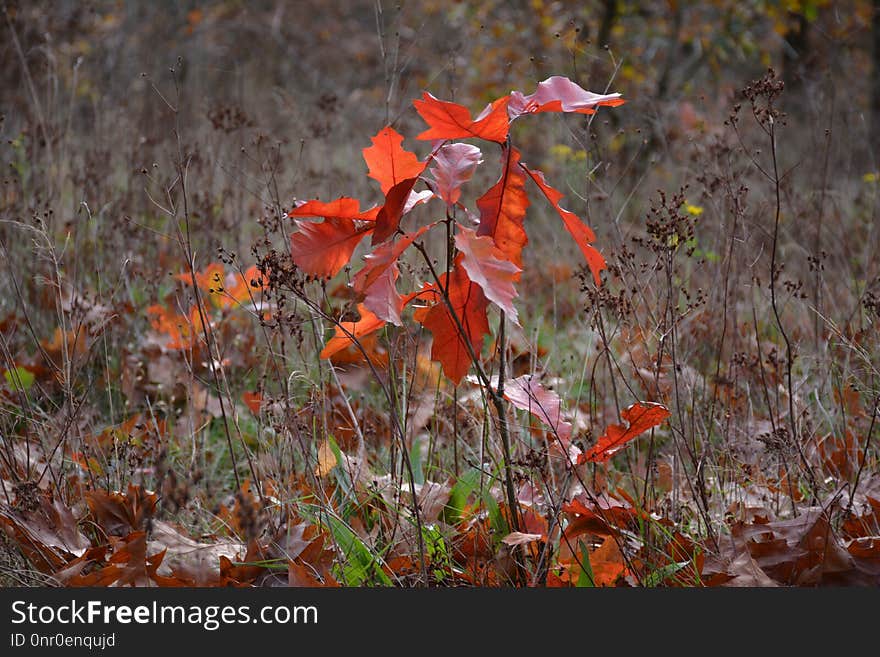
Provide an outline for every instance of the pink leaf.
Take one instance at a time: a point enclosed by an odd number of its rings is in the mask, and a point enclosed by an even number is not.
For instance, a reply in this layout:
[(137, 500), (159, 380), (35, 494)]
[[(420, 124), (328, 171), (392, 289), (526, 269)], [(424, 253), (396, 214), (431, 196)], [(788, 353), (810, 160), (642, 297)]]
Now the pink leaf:
[(535, 377), (531, 375), (526, 375), (507, 381), (503, 396), (520, 410), (526, 410), (546, 425), (550, 427), (564, 444), (571, 439), (572, 425), (562, 419), (561, 402), (559, 397), (554, 391), (543, 388)]
[(506, 258), (490, 236), (478, 236), (474, 230), (459, 226), (455, 238), (455, 245), (463, 255), (462, 264), (470, 279), (481, 287), (486, 297), (500, 307), (512, 322), (518, 325), (517, 311), (513, 304), (513, 300), (517, 295), (514, 283), (518, 276), (520, 269)]
[(482, 162), (480, 149), (473, 145), (462, 143), (451, 143), (443, 146), (436, 154), (433, 159), (435, 165), (429, 168), (433, 176), (432, 187), (437, 195), (450, 206), (454, 205), (460, 198), (460, 187), (472, 177), (476, 167)]
[(596, 94), (584, 89), (566, 77), (560, 76), (553, 76), (538, 84), (537, 89), (533, 94), (527, 96), (518, 91), (511, 92), (508, 109), (511, 120), (525, 114), (548, 112), (558, 112), (590, 114), (594, 113), (597, 106), (618, 106), (625, 102), (618, 93), (606, 94)]

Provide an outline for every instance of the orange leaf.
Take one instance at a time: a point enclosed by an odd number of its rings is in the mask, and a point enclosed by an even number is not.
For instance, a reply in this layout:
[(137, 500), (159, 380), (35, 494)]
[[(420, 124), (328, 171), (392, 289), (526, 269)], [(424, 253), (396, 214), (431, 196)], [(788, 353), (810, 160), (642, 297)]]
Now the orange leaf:
[(626, 573), (626, 563), (617, 543), (617, 539), (613, 536), (607, 536), (600, 547), (591, 553), (589, 557), (594, 579), (593, 584), (598, 587), (613, 586), (618, 579)]
[(444, 374), (457, 385), (467, 372), (471, 364), (471, 359), (468, 342), (477, 358), (480, 356), (483, 337), (489, 333), (489, 327), (487, 313), (488, 301), (481, 288), (470, 280), (461, 262), (463, 256), (459, 255), (449, 276), (443, 274), (440, 278), (440, 286), (448, 291), (449, 302), (464, 331), (463, 337), (454, 317), (450, 313), (445, 301), (440, 299), (431, 306), (418, 309), (414, 315), (415, 319), (432, 332), (433, 339), (431, 355), (432, 360), (442, 363)]
[(391, 127), (387, 126), (378, 132), (372, 139), (372, 146), (362, 149), (363, 157), (369, 168), (368, 175), (380, 183), (383, 194), (387, 194), (392, 187), (406, 179), (419, 177), (424, 169), (424, 164), (418, 160), (415, 154), (402, 148), (403, 137)]
[[(510, 262), (522, 269), (522, 251), (528, 240), (523, 224), (529, 203), (525, 190), (525, 176), (517, 166), (520, 158), (520, 153), (514, 148), (507, 148), (504, 152), (505, 160), (504, 169), (498, 182), (477, 200), (477, 205), (480, 211), (480, 222), (477, 235), (488, 235), (492, 237), (496, 245)], [(518, 274), (515, 280), (519, 280)]]
[(610, 424), (594, 446), (578, 458), (578, 463), (588, 462), (603, 462), (608, 460), (627, 443), (643, 433), (660, 424), (670, 416), (670, 412), (661, 404), (650, 402), (636, 402), (622, 412), (622, 418), (629, 424), (625, 426), (614, 424)]
[(498, 99), (486, 107), (478, 117), (472, 119), (467, 108), (459, 104), (440, 100), (425, 91), (421, 100), (414, 101), (414, 106), (424, 121), (429, 125), (429, 129), (416, 136), (419, 140), (450, 139), (459, 139), (473, 137), (501, 143), (506, 141), (509, 128), (509, 119), (507, 111), (509, 95)]
[(349, 197), (341, 197), (329, 202), (323, 202), (316, 200), (306, 202), (287, 213), (287, 217), (331, 217), (367, 221), (375, 221), (380, 208), (377, 206), (361, 212), (359, 200)]
[(152, 305), (145, 310), (150, 317), (151, 326), (158, 332), (166, 335), (169, 339), (164, 346), (168, 349), (179, 350), (192, 348), (196, 346), (196, 340), (203, 327), (201, 316), (196, 306), (192, 307), (188, 316), (177, 314), (160, 305)]
[(360, 315), (360, 319), (356, 321), (342, 322), (336, 327), (335, 334), (328, 342), (320, 354), (320, 358), (326, 359), (352, 344), (354, 339), (358, 339), (374, 332), (383, 327), (386, 322), (379, 318), (362, 304), (358, 304), (357, 309)]
[(246, 391), (242, 395), (242, 400), (254, 415), (259, 415), (263, 400), (262, 395), (259, 391), (255, 392)]
[(532, 170), (520, 163), (521, 168), (527, 173), (538, 186), (562, 219), (564, 225), (582, 252), (593, 275), (596, 285), (601, 285), (600, 271), (607, 267), (604, 258), (591, 244), (596, 238), (594, 232), (575, 214), (561, 207), (559, 201), (565, 196), (547, 183), (542, 172), (538, 170)]
[(350, 260), (355, 249), (365, 235), (372, 231), (372, 228), (359, 229), (352, 219), (329, 217), (319, 223), (296, 221), (299, 231), (291, 236), (291, 253), (294, 263), (302, 270), (312, 275), (329, 278), (337, 274)]

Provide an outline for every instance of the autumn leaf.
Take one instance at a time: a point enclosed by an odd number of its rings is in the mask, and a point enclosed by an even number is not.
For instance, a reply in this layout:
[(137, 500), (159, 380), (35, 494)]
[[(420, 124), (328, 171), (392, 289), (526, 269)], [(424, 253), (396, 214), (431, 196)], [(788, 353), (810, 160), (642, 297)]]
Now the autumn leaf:
[(612, 107), (622, 105), (625, 101), (621, 98), (619, 93), (605, 94), (596, 94), (584, 89), (564, 76), (553, 76), (539, 83), (535, 92), (527, 96), (518, 91), (511, 92), (508, 108), (511, 120), (525, 114), (531, 114), (545, 112), (559, 112), (589, 114), (595, 113), (595, 106), (608, 106)]
[(202, 315), (196, 305), (190, 309), (188, 316), (175, 313), (160, 305), (151, 305), (146, 309), (152, 328), (159, 333), (165, 335), (168, 339), (164, 346), (168, 349), (177, 350), (190, 349), (195, 347), (197, 343), (197, 337), (204, 329)]
[(621, 414), (623, 419), (629, 424), (625, 427), (617, 424), (610, 424), (594, 446), (579, 457), (578, 462), (603, 462), (608, 460), (628, 442), (661, 423), (670, 416), (670, 412), (661, 404), (650, 402), (638, 402), (625, 409)]
[(242, 395), (241, 399), (254, 415), (259, 416), (263, 401), (262, 394), (258, 391), (253, 392), (249, 391), (245, 391)]
[(513, 304), (513, 299), (518, 295), (513, 283), (519, 277), (520, 269), (508, 260), (504, 259), (504, 255), (489, 236), (477, 236), (475, 231), (460, 225), (453, 241), (463, 256), (461, 262), (470, 279), (481, 287), (486, 297), (500, 307), (514, 324), (519, 325), (517, 311)]
[(625, 560), (618, 545), (618, 539), (613, 536), (607, 536), (600, 547), (589, 554), (589, 558), (594, 580), (593, 584), (600, 587), (613, 586), (618, 579), (626, 574), (627, 570)]
[(523, 224), (529, 204), (525, 189), (525, 176), (518, 166), (521, 154), (514, 148), (505, 148), (504, 153), (504, 169), (498, 182), (477, 200), (477, 205), (480, 211), (480, 220), (477, 235), (490, 235), (505, 258), (521, 269), (523, 265), (522, 258), (522, 251), (528, 240)]
[(417, 309), (413, 317), (430, 331), (433, 337), (431, 356), (432, 360), (440, 362), (444, 373), (453, 383), (458, 384), (467, 372), (471, 364), (469, 344), (476, 358), (480, 355), (483, 337), (489, 333), (489, 327), (487, 313), (488, 301), (481, 288), (470, 280), (461, 262), (463, 256), (459, 255), (449, 276), (443, 274), (440, 278), (440, 288), (447, 289), (450, 304), (464, 331), (463, 337), (458, 324), (450, 312), (445, 301), (441, 299), (430, 306)]
[(399, 271), (396, 265), (385, 269), (369, 289), (362, 304), (380, 319), (398, 326), (402, 326), (401, 312), (403, 308), (403, 300), (396, 287), (396, 282), (399, 275)]
[(428, 182), (436, 194), (449, 206), (455, 205), (460, 197), (462, 185), (471, 179), (476, 168), (482, 161), (482, 154), (480, 149), (473, 145), (462, 143), (451, 143), (443, 146), (433, 157), (434, 166), (429, 167), (434, 180)]
[(372, 237), (372, 244), (376, 245), (384, 242), (397, 232), (402, 216), (406, 213), (420, 201), (417, 196), (413, 201), (413, 189), (428, 163), (421, 163), (421, 169), (418, 175), (404, 180), (392, 186), (386, 195), (385, 203), (380, 210), (377, 216), (375, 230)]
[(566, 229), (582, 252), (592, 273), (596, 285), (601, 285), (600, 271), (607, 267), (604, 258), (591, 243), (597, 238), (594, 233), (578, 216), (564, 208), (559, 204), (564, 195), (546, 182), (543, 172), (531, 169), (520, 163), (521, 169), (527, 173), (539, 188), (560, 216)]
[(562, 419), (561, 402), (559, 397), (554, 391), (543, 388), (535, 377), (531, 375), (524, 375), (507, 382), (504, 391), (504, 397), (518, 409), (527, 411), (553, 430), (556, 435), (564, 442), (570, 439), (572, 432), (572, 424)]
[(329, 202), (322, 202), (318, 200), (312, 200), (301, 204), (287, 213), (287, 217), (311, 217), (326, 218), (331, 217), (335, 218), (365, 221), (374, 221), (380, 209), (378, 206), (362, 211), (358, 200), (350, 197), (341, 197)]
[(368, 254), (364, 256), (365, 265), (354, 276), (351, 284), (352, 288), (359, 292), (366, 293), (369, 289), (385, 272), (389, 268), (396, 266), (397, 260), (410, 245), (418, 239), (426, 232), (435, 226), (437, 222), (422, 227), (416, 231), (402, 235), (396, 241), (383, 244), (375, 248)]
[(255, 293), (265, 287), (262, 274), (257, 266), (253, 266), (243, 273), (236, 271), (226, 273), (222, 264), (218, 263), (211, 263), (201, 271), (197, 271), (192, 274), (188, 271), (175, 277), (186, 284), (198, 286), (204, 293), (208, 294), (213, 306), (220, 308), (229, 308), (241, 305), (250, 301)]
[(424, 163), (420, 162), (415, 154), (402, 148), (403, 137), (389, 125), (381, 130), (371, 139), (372, 146), (363, 149), (363, 157), (369, 168), (369, 176), (379, 182), (383, 194), (387, 194), (392, 187), (406, 179), (417, 178), (425, 168)]
[(372, 231), (372, 227), (359, 228), (352, 219), (329, 217), (318, 223), (297, 221), (299, 231), (291, 236), (291, 255), (294, 262), (301, 270), (312, 275), (327, 278), (335, 276), (350, 260), (357, 246), (364, 237)]
[(382, 328), (386, 322), (379, 318), (362, 304), (358, 304), (357, 309), (360, 316), (359, 320), (342, 322), (336, 327), (334, 336), (328, 342), (320, 354), (320, 358), (326, 359), (353, 343), (353, 338), (358, 339), (370, 334)]
[(469, 110), (465, 107), (456, 103), (440, 100), (425, 91), (421, 100), (414, 101), (413, 105), (424, 121), (429, 125), (429, 129), (419, 134), (416, 139), (425, 140), (445, 140), (475, 137), (503, 144), (507, 138), (509, 127), (509, 120), (507, 108), (509, 97), (505, 96), (488, 105), (476, 118), (472, 119)]
[(395, 288), (395, 282), (399, 274), (397, 260), (410, 245), (438, 223), (434, 222), (421, 228), (417, 231), (403, 235), (395, 241), (386, 243), (377, 247), (370, 253), (364, 256), (365, 264), (354, 277), (351, 284), (353, 289), (365, 295), (364, 305), (381, 319), (397, 325), (402, 325), (400, 314), (404, 301)]
[(541, 534), (535, 534), (519, 532), (511, 532), (502, 539), (502, 543), (503, 543), (509, 546), (517, 546), (543, 540), (545, 537)]

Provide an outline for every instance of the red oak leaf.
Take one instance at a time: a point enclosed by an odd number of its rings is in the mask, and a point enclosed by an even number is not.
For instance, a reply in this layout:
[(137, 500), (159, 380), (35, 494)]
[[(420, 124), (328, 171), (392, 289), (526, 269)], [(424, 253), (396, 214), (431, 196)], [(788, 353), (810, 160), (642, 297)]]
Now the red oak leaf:
[(504, 397), (513, 404), (516, 408), (527, 411), (552, 429), (561, 441), (565, 442), (570, 439), (572, 432), (572, 424), (562, 419), (561, 402), (559, 397), (554, 391), (543, 388), (535, 377), (531, 375), (524, 375), (507, 382), (504, 391)]
[(471, 118), (469, 110), (464, 106), (451, 102), (440, 100), (425, 91), (421, 100), (414, 101), (414, 106), (424, 121), (429, 125), (429, 129), (418, 135), (416, 139), (425, 140), (439, 139), (444, 140), (474, 137), (503, 144), (507, 138), (509, 127), (507, 107), (509, 96), (502, 97), (489, 105), (475, 119)]
[(372, 333), (382, 328), (386, 322), (379, 318), (362, 304), (358, 304), (357, 309), (360, 315), (360, 320), (342, 322), (336, 327), (334, 336), (328, 342), (320, 353), (320, 358), (327, 359), (352, 344), (355, 339), (359, 339)]
[(259, 415), (263, 400), (262, 393), (258, 391), (250, 392), (252, 391), (245, 391), (242, 395), (241, 399), (254, 415)]
[(230, 308), (247, 303), (255, 296), (257, 291), (264, 288), (264, 279), (259, 269), (254, 265), (243, 273), (237, 271), (225, 272), (222, 263), (211, 263), (200, 272), (195, 272), (194, 276), (188, 272), (177, 275), (177, 279), (191, 285), (194, 279), (197, 286), (208, 295), (212, 303), (218, 308)]
[(480, 220), (477, 235), (490, 235), (507, 260), (522, 269), (522, 251), (528, 240), (523, 224), (529, 203), (525, 188), (525, 176), (518, 166), (520, 154), (515, 148), (506, 148), (505, 153), (504, 169), (498, 182), (476, 201), (480, 212)]
[(458, 384), (467, 372), (471, 364), (469, 344), (476, 357), (480, 355), (483, 337), (489, 333), (489, 327), (487, 313), (488, 302), (479, 285), (474, 284), (469, 278), (459, 255), (449, 276), (443, 274), (440, 278), (440, 286), (448, 291), (449, 302), (464, 331), (463, 336), (455, 319), (443, 299), (438, 299), (433, 305), (417, 309), (413, 317), (430, 331), (433, 337), (431, 359), (440, 363), (445, 374), (453, 383)]
[(383, 320), (398, 326), (402, 326), (401, 312), (403, 308), (403, 300), (396, 288), (396, 281), (399, 276), (399, 271), (396, 265), (385, 269), (369, 289), (363, 301), (363, 305)]
[(443, 146), (433, 157), (434, 166), (429, 167), (434, 179), (429, 183), (436, 194), (450, 206), (458, 202), (461, 193), (460, 189), (463, 184), (471, 179), (476, 167), (482, 162), (480, 149), (473, 145), (462, 143), (451, 143)]
[(537, 89), (534, 93), (527, 96), (518, 91), (510, 93), (510, 102), (508, 108), (511, 120), (523, 114), (528, 114), (546, 112), (571, 112), (585, 114), (594, 114), (596, 106), (619, 106), (625, 102), (618, 93), (606, 94), (602, 95), (587, 91), (566, 77), (560, 76), (553, 76), (538, 84)]
[(350, 260), (356, 247), (365, 236), (373, 230), (372, 225), (361, 229), (351, 219), (331, 217), (319, 223), (296, 221), (299, 231), (291, 236), (291, 255), (295, 264), (306, 273), (316, 276), (330, 278), (336, 275)]
[(359, 200), (349, 197), (341, 197), (329, 202), (322, 202), (318, 200), (312, 200), (301, 204), (287, 213), (288, 217), (325, 217), (343, 218), (352, 220), (375, 221), (380, 208), (377, 206), (361, 212)]
[(405, 179), (391, 187), (386, 195), (385, 202), (377, 214), (375, 231), (372, 237), (372, 244), (376, 245), (387, 241), (397, 230), (402, 216), (419, 202), (409, 202), (413, 189), (421, 174), (427, 166), (427, 162), (419, 164), (421, 168), (416, 176)]
[(353, 277), (352, 286), (356, 291), (365, 293), (369, 288), (384, 272), (387, 268), (395, 265), (398, 258), (411, 244), (436, 224), (436, 222), (425, 226), (414, 232), (405, 234), (393, 243), (387, 243), (375, 248), (372, 252), (364, 256), (365, 266)]
[(378, 132), (372, 139), (372, 146), (363, 149), (362, 153), (365, 161), (369, 168), (368, 175), (380, 183), (383, 194), (387, 194), (392, 187), (406, 179), (418, 177), (424, 169), (424, 164), (418, 160), (415, 154), (402, 148), (403, 136), (388, 125)]
[(520, 163), (521, 169), (525, 171), (537, 185), (560, 216), (565, 227), (576, 243), (584, 256), (591, 271), (596, 285), (601, 285), (600, 271), (607, 267), (604, 258), (591, 243), (595, 240), (595, 233), (578, 216), (562, 207), (559, 203), (564, 195), (546, 182), (544, 175), (541, 171), (531, 169)]
[(519, 277), (520, 269), (506, 258), (490, 236), (478, 236), (475, 231), (459, 225), (455, 238), (455, 245), (462, 254), (461, 264), (472, 281), (481, 287), (486, 297), (500, 307), (511, 320), (518, 325), (517, 311), (513, 304), (513, 299), (518, 295), (513, 282)]
[(622, 418), (629, 424), (625, 426), (614, 424), (610, 424), (594, 446), (582, 454), (578, 459), (578, 463), (591, 462), (603, 462), (608, 460), (630, 441), (659, 424), (669, 417), (670, 413), (666, 407), (660, 404), (651, 402), (636, 402), (622, 412)]
[(364, 256), (365, 265), (354, 277), (351, 285), (356, 291), (366, 295), (364, 305), (382, 319), (401, 326), (400, 312), (403, 302), (394, 285), (399, 273), (397, 265), (398, 258), (409, 246), (438, 222), (424, 226), (415, 232), (406, 234), (393, 243), (385, 243), (375, 248), (373, 252)]

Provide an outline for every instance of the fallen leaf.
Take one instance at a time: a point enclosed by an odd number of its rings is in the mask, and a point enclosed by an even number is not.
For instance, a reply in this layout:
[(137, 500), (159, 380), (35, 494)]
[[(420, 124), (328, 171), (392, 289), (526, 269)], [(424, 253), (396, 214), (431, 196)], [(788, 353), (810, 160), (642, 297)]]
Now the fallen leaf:
[(671, 415), (664, 405), (650, 402), (636, 402), (622, 412), (622, 418), (629, 424), (625, 426), (614, 424), (610, 424), (594, 446), (582, 454), (578, 459), (578, 463), (591, 462), (603, 462), (608, 460), (629, 442), (643, 433), (660, 424)]
[(502, 538), (502, 542), (507, 545), (512, 546), (522, 545), (542, 540), (543, 538), (542, 534), (537, 534), (517, 532), (512, 532)]

